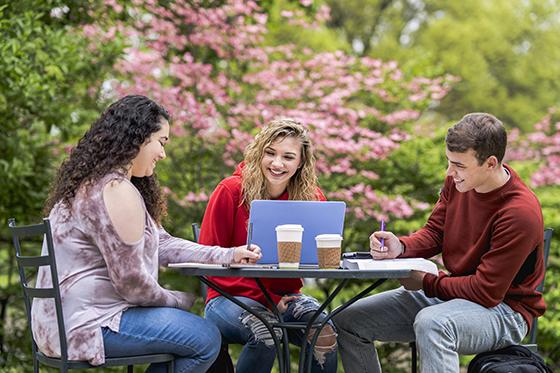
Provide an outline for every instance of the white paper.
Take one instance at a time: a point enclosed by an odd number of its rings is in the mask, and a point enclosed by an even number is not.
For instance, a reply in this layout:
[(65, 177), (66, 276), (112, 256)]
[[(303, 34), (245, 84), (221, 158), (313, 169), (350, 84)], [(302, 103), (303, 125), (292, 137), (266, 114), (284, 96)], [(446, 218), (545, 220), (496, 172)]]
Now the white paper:
[(438, 269), (434, 262), (421, 258), (401, 258), (397, 259), (386, 259), (382, 260), (366, 259), (343, 259), (343, 268), (350, 269), (359, 269), (392, 270), (402, 269), (407, 270), (416, 270), (438, 275)]
[(170, 263), (169, 262), (168, 267), (181, 268), (223, 268), (225, 267), (221, 264), (209, 264), (205, 263), (187, 262), (184, 262), (180, 263)]
[(277, 267), (270, 264), (247, 264), (249, 263), (244, 264), (240, 263), (224, 264), (213, 264), (190, 262), (184, 262), (180, 263), (169, 263), (167, 267), (180, 268), (215, 268), (219, 269), (226, 268), (245, 268), (268, 269), (272, 269)]

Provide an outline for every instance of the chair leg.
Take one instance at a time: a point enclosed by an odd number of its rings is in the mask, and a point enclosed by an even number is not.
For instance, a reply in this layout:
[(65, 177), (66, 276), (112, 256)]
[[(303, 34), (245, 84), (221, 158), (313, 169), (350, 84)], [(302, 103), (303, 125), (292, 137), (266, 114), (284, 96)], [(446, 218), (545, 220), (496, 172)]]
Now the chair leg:
[(127, 373), (133, 373), (133, 365), (128, 365), (127, 368)]
[(168, 373), (174, 373), (174, 360), (171, 360), (167, 365), (168, 369)]
[(411, 354), (412, 361), (411, 364), (411, 371), (412, 373), (416, 373), (417, 371), (417, 350), (415, 342), (410, 342)]

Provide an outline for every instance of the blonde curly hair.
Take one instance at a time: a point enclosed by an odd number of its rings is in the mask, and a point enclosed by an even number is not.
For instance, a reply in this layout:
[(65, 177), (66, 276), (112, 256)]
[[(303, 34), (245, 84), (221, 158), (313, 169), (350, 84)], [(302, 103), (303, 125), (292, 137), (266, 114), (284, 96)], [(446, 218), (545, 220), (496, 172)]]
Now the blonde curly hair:
[(290, 118), (279, 118), (270, 122), (257, 135), (252, 143), (247, 146), (244, 155), (245, 166), (242, 170), (242, 204), (249, 206), (252, 201), (258, 199), (270, 199), (266, 184), (266, 179), (261, 168), (261, 163), (266, 148), (276, 141), (290, 137), (300, 140), (301, 144), (301, 165), (293, 176), (289, 180), (287, 188), (290, 200), (318, 200), (318, 183), (315, 168), (315, 158), (308, 131), (300, 122)]

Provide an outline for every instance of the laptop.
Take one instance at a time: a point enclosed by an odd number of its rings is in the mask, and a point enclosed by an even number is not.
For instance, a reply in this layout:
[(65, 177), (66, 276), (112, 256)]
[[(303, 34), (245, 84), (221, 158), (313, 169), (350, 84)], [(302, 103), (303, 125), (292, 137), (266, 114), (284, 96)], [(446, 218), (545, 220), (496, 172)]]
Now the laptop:
[(345, 201), (331, 201), (255, 200), (251, 202), (248, 232), (248, 242), (259, 246), (262, 251), (262, 257), (258, 264), (278, 264), (276, 233), (275, 226), (286, 224), (299, 224), (303, 226), (302, 251), (300, 265), (314, 265), (318, 264), (315, 237), (320, 234), (339, 234), (343, 237), (344, 222), (346, 207)]

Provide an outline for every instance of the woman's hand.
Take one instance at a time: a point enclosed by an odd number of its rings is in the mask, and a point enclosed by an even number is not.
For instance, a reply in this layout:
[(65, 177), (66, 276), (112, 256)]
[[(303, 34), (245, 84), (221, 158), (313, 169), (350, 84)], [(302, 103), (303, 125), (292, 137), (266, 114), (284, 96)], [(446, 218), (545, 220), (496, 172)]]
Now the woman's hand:
[(261, 249), (256, 245), (252, 244), (249, 248), (247, 245), (239, 246), (234, 248), (234, 252), (233, 263), (246, 264), (254, 264), (262, 258)]
[(292, 300), (296, 299), (297, 295), (287, 296), (289, 295), (284, 295), (280, 300), (277, 305), (277, 309), (278, 309), (280, 313), (284, 313), (287, 310), (289, 302), (294, 301)]
[[(374, 259), (390, 259), (395, 258), (404, 252), (404, 246), (400, 241), (392, 232), (384, 231), (377, 231), (372, 233), (370, 237), (370, 253)], [(380, 239), (384, 239), (384, 245), (385, 246), (381, 247)]]

